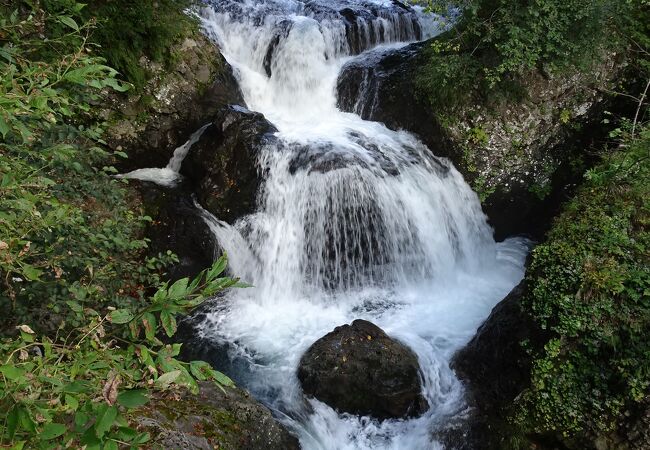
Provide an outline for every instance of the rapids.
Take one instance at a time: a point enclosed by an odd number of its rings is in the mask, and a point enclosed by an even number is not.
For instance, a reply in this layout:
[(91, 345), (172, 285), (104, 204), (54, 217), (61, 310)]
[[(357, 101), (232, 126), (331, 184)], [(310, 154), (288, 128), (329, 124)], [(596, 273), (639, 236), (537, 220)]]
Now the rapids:
[[(436, 149), (428, 149), (410, 133), (392, 131), (382, 125), (336, 109), (335, 85), (342, 66), (360, 53), (382, 51), (432, 36), (444, 27), (437, 17), (389, 0), (214, 0), (200, 12), (203, 26), (233, 67), (249, 109), (261, 112), (278, 128), (277, 143), (261, 150), (259, 165), (265, 177), (256, 212), (230, 225), (204, 211), (205, 219), (228, 254), (232, 273), (255, 286), (231, 292), (214, 305), (199, 329), (200, 336), (225, 346), (239, 370), (230, 374), (268, 406), (285, 425), (298, 436), (304, 449), (442, 449), (435, 436), (466, 410), (463, 387), (449, 367), (450, 356), (470, 339), (492, 308), (523, 278), (527, 242), (519, 238), (495, 243), (477, 197), (449, 161), (435, 157)], [(419, 419), (379, 421), (339, 413), (319, 401), (304, 399), (295, 373), (300, 357), (313, 342), (337, 326), (358, 318), (370, 320), (414, 350), (423, 369), (424, 394), (432, 408)], [(173, 179), (178, 171), (178, 160), (165, 169)]]

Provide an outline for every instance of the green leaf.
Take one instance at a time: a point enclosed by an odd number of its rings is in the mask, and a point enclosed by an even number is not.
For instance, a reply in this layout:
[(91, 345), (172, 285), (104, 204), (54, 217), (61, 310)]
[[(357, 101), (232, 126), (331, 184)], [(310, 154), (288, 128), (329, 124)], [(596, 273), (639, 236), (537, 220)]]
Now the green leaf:
[(208, 281), (212, 281), (224, 271), (227, 265), (227, 255), (225, 254), (218, 259), (208, 271), (206, 277)]
[(87, 424), (90, 419), (88, 415), (82, 412), (78, 411), (75, 415), (74, 420), (75, 425), (79, 428), (83, 427)]
[(9, 413), (8, 413), (6, 421), (7, 425), (7, 433), (9, 440), (13, 440), (17, 427), (19, 418), (18, 413), (18, 407), (13, 407)]
[(58, 437), (62, 435), (67, 431), (65, 425), (57, 423), (47, 423), (41, 432), (38, 436), (41, 440), (50, 440)]
[(151, 438), (150, 434), (147, 432), (139, 434), (136, 438), (134, 438), (132, 442), (134, 445), (143, 444), (149, 441)]
[(181, 370), (173, 370), (175, 371), (168, 372), (160, 376), (156, 381), (156, 382), (161, 388), (165, 389), (169, 387), (181, 374)]
[(76, 31), (79, 31), (79, 27), (74, 19), (68, 16), (61, 16), (60, 15), (59, 20), (66, 25)]
[(22, 269), (22, 273), (28, 280), (33, 281), (40, 281), (40, 276), (42, 275), (43, 271), (32, 266), (28, 264), (23, 264)]
[(121, 405), (127, 408), (136, 408), (141, 406), (147, 403), (149, 399), (144, 390), (129, 390), (120, 393), (117, 398), (117, 402)]
[(66, 304), (76, 313), (80, 313), (83, 311), (83, 307), (77, 302), (69, 300), (70, 301), (66, 301)]
[(18, 380), (26, 375), (24, 370), (13, 365), (4, 365), (0, 367), (0, 371), (8, 380), (14, 381)]
[(77, 410), (79, 406), (79, 403), (76, 397), (72, 396), (73, 395), (66, 394), (65, 397), (65, 402), (68, 407), (72, 410)]
[(29, 343), (35, 342), (34, 341), (35, 337), (31, 334), (25, 333), (25, 332), (21, 330), (20, 332), (21, 338), (24, 342)]
[(235, 385), (234, 383), (229, 377), (222, 373), (218, 371), (214, 370), (212, 370), (211, 374), (214, 380), (219, 384), (225, 386), (231, 387)]
[(9, 126), (5, 120), (2, 114), (0, 114), (0, 134), (2, 134), (3, 139), (5, 138), (7, 134), (10, 130)]
[(130, 311), (126, 309), (118, 309), (111, 312), (108, 317), (109, 321), (115, 324), (124, 324), (130, 322), (134, 317)]
[(119, 92), (125, 92), (129, 90), (131, 86), (127, 84), (121, 83), (117, 80), (113, 78), (109, 78), (103, 81), (105, 85), (110, 87)]
[(207, 362), (203, 361), (191, 361), (190, 364), (190, 370), (193, 376), (200, 381), (204, 381), (211, 377), (212, 367)]
[(157, 321), (155, 317), (152, 313), (144, 313), (142, 320), (143, 326), (145, 330), (145, 335), (148, 341), (155, 341), (155, 336), (157, 325)]
[(74, 382), (67, 384), (62, 390), (66, 393), (81, 393), (86, 392), (88, 391), (90, 387), (89, 383), (85, 382), (78, 381), (74, 381)]
[(18, 417), (20, 426), (25, 430), (29, 432), (34, 432), (36, 428), (34, 423), (28, 410), (24, 407), (18, 407)]
[(111, 406), (109, 407), (104, 407), (103, 411), (100, 411), (95, 426), (95, 433), (98, 438), (103, 437), (106, 432), (112, 427), (118, 414), (117, 406)]
[(168, 292), (168, 296), (173, 299), (178, 299), (186, 297), (188, 293), (187, 290), (189, 279), (187, 278), (183, 278), (178, 280), (170, 287)]
[(174, 315), (168, 311), (164, 310), (160, 314), (160, 318), (164, 329), (168, 337), (172, 337), (176, 333), (177, 329), (177, 323)]

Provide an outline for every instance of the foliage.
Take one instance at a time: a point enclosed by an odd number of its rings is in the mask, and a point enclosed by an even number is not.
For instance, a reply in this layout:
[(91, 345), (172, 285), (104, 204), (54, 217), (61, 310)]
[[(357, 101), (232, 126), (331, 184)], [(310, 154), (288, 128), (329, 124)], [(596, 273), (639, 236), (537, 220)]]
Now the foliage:
[(199, 361), (186, 363), (176, 360), (181, 344), (165, 345), (158, 338), (163, 332), (171, 338), (177, 330), (175, 314), (185, 314), (222, 289), (237, 285), (237, 280), (219, 276), (226, 266), (226, 257), (221, 257), (211, 268), (204, 271), (191, 282), (186, 278), (176, 281), (172, 286), (163, 285), (150, 300), (137, 307), (121, 309), (107, 308), (103, 313), (70, 300), (69, 305), (76, 319), (86, 325), (65, 332), (57, 333), (55, 337), (39, 336), (27, 325), (19, 325), (20, 338), (0, 341), (0, 414), (4, 419), (0, 444), (11, 444), (15, 448), (92, 448), (117, 449), (119, 445), (135, 448), (149, 440), (150, 436), (129, 426), (129, 411), (147, 403), (150, 397), (149, 391), (185, 387), (196, 393), (199, 388), (196, 380), (214, 380), (218, 385), (229, 386), (233, 381), (211, 368), (209, 364)]
[(460, 16), (453, 28), (434, 41), (429, 50), (429, 63), (418, 73), (418, 83), (434, 105), (453, 106), (455, 98), (462, 98), (474, 92), (502, 93), (511, 90), (517, 78), (534, 69), (552, 72), (574, 67), (585, 68), (598, 61), (606, 50), (619, 50), (632, 43), (639, 34), (643, 35), (648, 25), (648, 0), (514, 0), (427, 0), (427, 4), (435, 11), (445, 14), (459, 10)]
[[(3, 288), (0, 292), (0, 305), (15, 314), (2, 316), (0, 323), (6, 327), (41, 309), (46, 298), (48, 316), (58, 316), (70, 297), (82, 302), (108, 301), (112, 304), (130, 303), (142, 296), (145, 285), (158, 282), (156, 269), (172, 258), (152, 259), (146, 267), (139, 262), (147, 241), (135, 238), (148, 218), (132, 213), (123, 184), (110, 176), (115, 170), (109, 165), (101, 165), (120, 155), (110, 155), (101, 148), (101, 125), (87, 121), (86, 113), (99, 98), (98, 90), (106, 87), (123, 91), (127, 87), (116, 80), (116, 71), (104, 65), (102, 59), (88, 53), (90, 24), (79, 24), (80, 5), (74, 5), (55, 17), (39, 9), (24, 11), (16, 9), (0, 18), (2, 45), (0, 52), (0, 137), (0, 275)], [(47, 326), (49, 321), (38, 320), (39, 325)], [(46, 33), (48, 40), (40, 39)]]
[(560, 434), (569, 437), (584, 433), (594, 435), (616, 428), (622, 419), (650, 394), (650, 343), (647, 338), (650, 332), (650, 232), (650, 128), (645, 127), (636, 138), (629, 135), (618, 150), (610, 155), (597, 167), (587, 172), (585, 184), (555, 223), (545, 243), (534, 249), (527, 279), (530, 290), (524, 304), (541, 326), (553, 332), (553, 337), (535, 358), (530, 389), (520, 398), (517, 420), (528, 432)]
[[(142, 56), (159, 63), (169, 64), (173, 58), (170, 48), (195, 25), (192, 19), (182, 11), (191, 5), (192, 0), (142, 0), (135, 2), (128, 0), (99, 0), (90, 2), (84, 13), (86, 19), (95, 18), (99, 24), (91, 38), (100, 45), (99, 51), (102, 56), (139, 90), (143, 87), (149, 76), (141, 61)], [(54, 4), (60, 4), (62, 0), (49, 0)]]
[(232, 381), (203, 362), (182, 363), (176, 359), (181, 346), (164, 344), (159, 338), (176, 333), (176, 315), (184, 314), (221, 289), (238, 285), (236, 280), (220, 276), (226, 265), (225, 256), (191, 282), (186, 278), (156, 290), (163, 267), (175, 259), (171, 253), (144, 261), (147, 240), (141, 237), (143, 225), (151, 219), (139, 215), (123, 181), (113, 178), (112, 161), (125, 155), (107, 153), (102, 146), (102, 125), (94, 122), (88, 112), (107, 90), (123, 91), (127, 88), (102, 58), (93, 55), (91, 41), (93, 22), (83, 21), (83, 4), (55, 2), (56, 11), (41, 8), (38, 3), (0, 1), (0, 285), (0, 306), (4, 312), (0, 325), (0, 446), (12, 448), (100, 448), (137, 447), (151, 438), (129, 426), (129, 411), (147, 402), (151, 391), (184, 386), (196, 392), (198, 380), (212, 380), (227, 386)]

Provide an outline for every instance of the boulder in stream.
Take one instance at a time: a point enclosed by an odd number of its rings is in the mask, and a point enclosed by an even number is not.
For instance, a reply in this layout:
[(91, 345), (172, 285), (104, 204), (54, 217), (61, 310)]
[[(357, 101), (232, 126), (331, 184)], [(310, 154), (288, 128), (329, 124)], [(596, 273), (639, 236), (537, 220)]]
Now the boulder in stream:
[(415, 353), (404, 345), (391, 338), (377, 326), (365, 320), (355, 320), (352, 324), (338, 327), (314, 343), (302, 357), (298, 369), (298, 377), (306, 394), (326, 403), (339, 411), (362, 415), (367, 415), (380, 419), (398, 418), (419, 416), (427, 410), (429, 406), (422, 394), (422, 388), (419, 364)]

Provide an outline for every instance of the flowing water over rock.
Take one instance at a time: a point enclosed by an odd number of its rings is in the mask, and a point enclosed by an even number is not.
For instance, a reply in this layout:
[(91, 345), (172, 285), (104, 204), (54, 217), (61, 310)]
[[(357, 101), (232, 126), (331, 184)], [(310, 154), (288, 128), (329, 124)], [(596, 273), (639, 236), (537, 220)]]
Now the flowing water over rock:
[[(335, 85), (341, 67), (358, 53), (424, 39), (440, 30), (435, 18), (393, 0), (314, 1), (278, 0), (218, 0), (201, 12), (204, 26), (234, 69), (249, 110), (261, 112), (279, 131), (259, 150), (259, 172), (263, 178), (256, 211), (229, 225), (205, 211), (205, 217), (223, 248), (229, 253), (231, 271), (256, 287), (232, 292), (210, 311), (200, 327), (200, 335), (225, 347), (241, 372), (231, 374), (278, 413), (278, 417), (298, 436), (305, 449), (420, 449), (443, 448), (434, 438), (452, 419), (465, 411), (462, 386), (448, 366), (452, 354), (469, 340), (489, 311), (522, 279), (526, 242), (512, 239), (496, 245), (477, 198), (452, 165), (406, 132), (397, 132), (336, 108)], [(370, 418), (338, 413), (325, 404), (304, 398), (295, 372), (301, 356), (311, 344), (335, 327), (360, 318), (371, 321), (415, 351), (423, 371), (423, 394), (431, 408), (418, 419), (377, 421)]]

